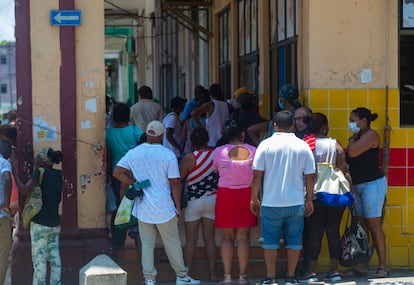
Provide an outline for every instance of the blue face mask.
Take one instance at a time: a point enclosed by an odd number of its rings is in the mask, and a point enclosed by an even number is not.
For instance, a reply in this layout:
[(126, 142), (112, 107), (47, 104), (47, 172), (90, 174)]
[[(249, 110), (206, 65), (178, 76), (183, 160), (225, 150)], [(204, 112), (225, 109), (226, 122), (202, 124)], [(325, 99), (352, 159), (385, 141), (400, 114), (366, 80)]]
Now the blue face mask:
[(285, 108), (284, 104), (282, 102), (280, 97), (278, 100), (278, 105), (281, 110), (284, 110)]
[(358, 134), (360, 132), (360, 128), (358, 127), (356, 122), (349, 122), (348, 126), (350, 131), (354, 134)]

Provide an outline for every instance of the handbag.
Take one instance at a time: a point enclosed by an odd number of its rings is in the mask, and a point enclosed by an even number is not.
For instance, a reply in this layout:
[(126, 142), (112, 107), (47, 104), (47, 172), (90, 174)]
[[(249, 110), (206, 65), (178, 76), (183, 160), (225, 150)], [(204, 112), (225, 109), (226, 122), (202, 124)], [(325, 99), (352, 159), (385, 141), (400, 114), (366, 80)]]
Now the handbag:
[(126, 197), (127, 190), (125, 193), (121, 202), (119, 206), (114, 220), (114, 224), (115, 228), (120, 229), (129, 229), (134, 227), (137, 226), (138, 222), (137, 218), (131, 214), (134, 207), (135, 201), (135, 199), (130, 199)]
[(354, 205), (355, 198), (353, 194), (350, 189), (350, 185), (348, 181), (345, 177), (342, 171), (333, 164), (333, 159), (335, 151), (336, 140), (329, 138), (329, 150), (325, 162), (317, 163), (317, 181), (315, 187), (317, 201), (322, 205), (336, 207), (349, 207)]
[[(356, 265), (356, 264), (365, 263), (369, 261), (371, 253), (368, 240), (368, 236), (362, 226), (352, 214), (353, 208), (348, 211), (346, 222), (346, 228), (343, 235), (341, 239), (341, 246), (342, 250), (341, 255), (339, 262), (342, 266), (349, 267)], [(348, 218), (351, 214), (351, 219)]]
[(40, 211), (42, 207), (43, 202), (42, 199), (42, 191), (41, 186), (44, 172), (44, 168), (38, 168), (40, 173), (38, 181), (38, 183), (28, 192), (25, 203), (22, 213), (22, 225), (24, 229), (29, 229), (32, 218), (37, 215)]

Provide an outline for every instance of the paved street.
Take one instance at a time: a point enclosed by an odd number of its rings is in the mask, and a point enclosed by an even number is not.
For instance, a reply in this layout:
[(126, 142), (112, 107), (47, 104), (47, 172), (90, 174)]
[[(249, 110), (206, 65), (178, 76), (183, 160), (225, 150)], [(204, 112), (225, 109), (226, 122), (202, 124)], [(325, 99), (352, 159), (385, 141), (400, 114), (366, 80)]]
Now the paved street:
[[(375, 272), (375, 270), (371, 270), (366, 277), (361, 277), (344, 279), (343, 281), (335, 283), (333, 284), (340, 285), (414, 285), (414, 270), (391, 270), (391, 276), (388, 278), (382, 278), (380, 279), (370, 278)], [(260, 284), (261, 280), (259, 279), (250, 279), (250, 285)], [(158, 282), (157, 285), (175, 285), (175, 282)], [(206, 281), (202, 281), (202, 285), (218, 285), (218, 283)], [(9, 274), (4, 285), (11, 285)], [(310, 284), (330, 284), (332, 283), (318, 282)], [(284, 283), (283, 279), (281, 279), (279, 284), (283, 285)], [(237, 280), (234, 280), (233, 285), (238, 285)], [(137, 283), (135, 284), (129, 284), (132, 285), (144, 285), (141, 283)], [(24, 285), (22, 284), (12, 284), (15, 285)], [(73, 285), (71, 284), (63, 284), (66, 285)]]
[[(414, 285), (414, 270), (391, 270), (391, 276), (388, 278), (375, 279), (369, 277), (374, 275), (375, 270), (371, 270), (366, 277), (351, 278), (345, 279), (342, 281), (333, 284), (340, 285), (395, 285)], [(260, 284), (261, 279), (250, 279), (250, 285)], [(160, 282), (156, 284), (163, 285), (174, 285), (176, 282)], [(219, 283), (210, 282), (206, 281), (201, 283), (204, 285), (216, 285)], [(330, 284), (332, 283), (318, 282), (310, 284)], [(279, 284), (283, 285), (285, 280), (281, 279)], [(237, 280), (234, 280), (233, 285), (238, 285)], [(133, 285), (139, 285), (138, 283)]]
[[(405, 285), (414, 285), (414, 269), (391, 269), (389, 278), (383, 278), (379, 279), (371, 278), (375, 274), (375, 269), (373, 269), (368, 272), (367, 276), (364, 277), (348, 278), (333, 284), (340, 285)], [(9, 267), (4, 285), (28, 285), (26, 284), (11, 284), (10, 275), (10, 269)], [(254, 279), (249, 279), (251, 285), (261, 284), (261, 279), (256, 278)], [(201, 285), (218, 285), (218, 283), (203, 280)], [(175, 285), (175, 282), (157, 282), (158, 285)], [(253, 231), (252, 236), (252, 240), (257, 240), (258, 234), (257, 232)], [(326, 285), (332, 283), (318, 282), (312, 283), (313, 284), (317, 284)], [(128, 239), (126, 241), (129, 246), (133, 246), (132, 244), (132, 240)], [(279, 285), (284, 285), (284, 280), (280, 279)], [(238, 279), (234, 279), (233, 285), (238, 285), (237, 280)], [(143, 283), (135, 283), (133, 284), (127, 284), (130, 285), (143, 285)], [(318, 275), (323, 276), (326, 274), (322, 273)], [(65, 285), (75, 285), (73, 284), (62, 284)], [(183, 230), (182, 225), (181, 226), (181, 230)]]

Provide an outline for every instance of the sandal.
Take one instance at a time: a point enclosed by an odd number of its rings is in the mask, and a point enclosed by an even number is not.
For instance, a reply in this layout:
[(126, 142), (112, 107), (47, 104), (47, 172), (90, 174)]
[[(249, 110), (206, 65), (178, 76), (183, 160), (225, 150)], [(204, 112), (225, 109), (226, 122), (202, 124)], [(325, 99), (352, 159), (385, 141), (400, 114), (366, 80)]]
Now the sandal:
[(374, 275), (375, 278), (385, 278), (390, 276), (390, 273), (388, 269), (384, 268), (378, 268), (375, 274)]
[(224, 274), (224, 278), (223, 280), (219, 282), (219, 284), (226, 285), (231, 285), (232, 283), (231, 275), (229, 274)]
[(247, 280), (247, 276), (240, 275), (238, 282), (239, 285), (248, 285), (249, 283), (248, 278)]
[(367, 272), (365, 271), (360, 271), (354, 268), (351, 268), (342, 273), (342, 277), (348, 278), (349, 277), (363, 277), (367, 275)]

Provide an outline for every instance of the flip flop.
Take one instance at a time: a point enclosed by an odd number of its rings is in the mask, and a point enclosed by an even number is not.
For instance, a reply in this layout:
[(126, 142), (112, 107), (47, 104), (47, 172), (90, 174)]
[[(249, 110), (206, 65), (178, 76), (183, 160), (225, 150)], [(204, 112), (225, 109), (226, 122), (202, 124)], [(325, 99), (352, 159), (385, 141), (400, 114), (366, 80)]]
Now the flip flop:
[(349, 277), (363, 277), (367, 275), (367, 272), (363, 271), (360, 271), (354, 268), (351, 268), (345, 271), (341, 274), (343, 278), (344, 277), (346, 278)]
[(374, 278), (385, 278), (390, 276), (390, 273), (388, 269), (382, 268), (378, 268), (375, 274), (374, 273)]

